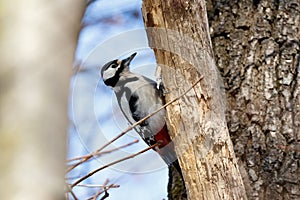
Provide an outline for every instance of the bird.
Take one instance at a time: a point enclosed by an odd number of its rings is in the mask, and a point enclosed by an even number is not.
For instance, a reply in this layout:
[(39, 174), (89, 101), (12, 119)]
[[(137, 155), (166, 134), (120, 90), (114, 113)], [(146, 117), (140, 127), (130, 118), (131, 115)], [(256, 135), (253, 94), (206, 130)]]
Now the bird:
[[(130, 71), (129, 66), (131, 62), (137, 54), (136, 52), (124, 59), (116, 59), (106, 63), (101, 70), (101, 76), (105, 85), (111, 88), (114, 92), (116, 96), (118, 104), (124, 116), (131, 125), (142, 119), (156, 110), (160, 108), (165, 104), (163, 87), (158, 86), (156, 82), (140, 74), (136, 73)], [(177, 170), (183, 182), (183, 178), (177, 155), (174, 148), (174, 144), (171, 139), (167, 129), (165, 117), (167, 111), (163, 109), (134, 128), (136, 131), (145, 142), (149, 146), (157, 144), (154, 149), (169, 167), (169, 170), (173, 166)]]

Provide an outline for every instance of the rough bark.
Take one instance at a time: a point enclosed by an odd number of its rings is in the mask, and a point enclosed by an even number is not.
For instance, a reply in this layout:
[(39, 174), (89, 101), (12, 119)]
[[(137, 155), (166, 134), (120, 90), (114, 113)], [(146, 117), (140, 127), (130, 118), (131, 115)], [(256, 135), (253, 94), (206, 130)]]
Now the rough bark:
[(186, 200), (187, 198), (187, 193), (184, 182), (183, 182), (180, 174), (177, 170), (173, 165), (170, 165), (168, 168), (169, 171), (168, 176), (169, 176), (168, 181), (168, 185), (167, 189), (168, 193), (168, 200)]
[(0, 103), (1, 107), (0, 112), (0, 147), (0, 168), (1, 172), (0, 185), (0, 199), (23, 199), (27, 200), (36, 199), (64, 199), (64, 182), (66, 139), (66, 133), (68, 126), (67, 108), (68, 102), (68, 90), (77, 36), (80, 28), (80, 20), (84, 7), (83, 2), (70, 0), (62, 1), (31, 0), (25, 1), (11, 0), (9, 1), (1, 1), (0, 58), (0, 90), (1, 94)]
[(300, 95), (299, 50), (300, 2), (293, 0), (269, 0), (265, 1), (235, 0), (230, 1), (216, 0), (208, 0), (208, 12), (211, 25), (211, 33), (217, 65), (224, 79), (228, 104), (227, 119), (230, 132), (234, 145), (236, 154), (240, 161), (239, 165), (249, 199), (300, 199), (300, 119)]
[(192, 200), (201, 199), (246, 199), (244, 186), (241, 178), (226, 124), (225, 117), (224, 99), (220, 87), (222, 86), (215, 64), (211, 46), (205, 5), (205, 1), (157, 0), (143, 0), (143, 15), (146, 27), (152, 27), (147, 29), (148, 39), (150, 47), (154, 49), (158, 64), (162, 67), (162, 78), (167, 91), (166, 100), (170, 100), (181, 94), (202, 76), (204, 76), (200, 83), (196, 85), (192, 91), (188, 92), (186, 96), (167, 108), (167, 119), (169, 131), (173, 139), (183, 173), (188, 193), (188, 198)]

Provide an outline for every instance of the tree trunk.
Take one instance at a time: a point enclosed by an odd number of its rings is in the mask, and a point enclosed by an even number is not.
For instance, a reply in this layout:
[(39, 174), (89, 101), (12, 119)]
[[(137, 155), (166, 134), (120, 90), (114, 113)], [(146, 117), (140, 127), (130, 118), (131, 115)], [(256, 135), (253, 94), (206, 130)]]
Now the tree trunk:
[(209, 17), (211, 25), (211, 32), (217, 64), (224, 79), (228, 104), (227, 119), (230, 132), (235, 148), (236, 154), (240, 161), (239, 165), (249, 199), (300, 199), (300, 122), (300, 92), (299, 53), (300, 2), (296, 0), (275, 0), (257, 1), (235, 0), (230, 1), (208, 0)]
[(1, 155), (0, 164), (1, 175), (0, 182), (0, 199), (22, 199), (26, 200), (39, 199), (47, 200), (54, 199), (64, 199), (64, 183), (66, 140), (66, 134), (68, 126), (67, 108), (68, 104), (68, 90), (77, 36), (80, 28), (80, 20), (84, 6), (81, 1), (51, 1), (31, 0), (27, 1), (12, 0), (8, 1), (1, 1), (1, 27), (0, 31), (1, 47), (0, 60), (1, 64), (0, 73), (0, 87), (1, 91), (0, 106), (0, 136)]
[(167, 91), (166, 100), (170, 101), (186, 91), (189, 87), (203, 76), (200, 83), (199, 83), (181, 99), (167, 108), (167, 123), (170, 134), (173, 139), (183, 173), (188, 193), (188, 198), (192, 200), (201, 199), (246, 199), (244, 186), (241, 178), (226, 124), (225, 117), (225, 104), (224, 97), (220, 88), (222, 85), (214, 61), (210, 39), (205, 5), (205, 1), (155, 0), (144, 0), (143, 7), (143, 14), (146, 27), (152, 27), (147, 29), (149, 45), (154, 50), (158, 63), (162, 70), (162, 79)]

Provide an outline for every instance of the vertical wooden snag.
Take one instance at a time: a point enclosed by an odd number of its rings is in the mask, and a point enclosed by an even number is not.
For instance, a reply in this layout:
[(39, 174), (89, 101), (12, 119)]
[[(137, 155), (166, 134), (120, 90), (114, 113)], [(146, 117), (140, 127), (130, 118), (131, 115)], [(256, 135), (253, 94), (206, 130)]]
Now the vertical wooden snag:
[(205, 77), (185, 96), (178, 101), (167, 108), (167, 125), (174, 142), (184, 176), (188, 194), (188, 198), (192, 200), (201, 199), (246, 199), (245, 190), (238, 168), (236, 159), (228, 132), (225, 119), (225, 97), (222, 91), (222, 83), (216, 68), (208, 28), (205, 4), (204, 0), (183, 1), (179, 0), (143, 0), (143, 15), (147, 32), (150, 47), (154, 50), (157, 61), (162, 71), (162, 79), (167, 91), (166, 100), (171, 100), (182, 93), (202, 76)]

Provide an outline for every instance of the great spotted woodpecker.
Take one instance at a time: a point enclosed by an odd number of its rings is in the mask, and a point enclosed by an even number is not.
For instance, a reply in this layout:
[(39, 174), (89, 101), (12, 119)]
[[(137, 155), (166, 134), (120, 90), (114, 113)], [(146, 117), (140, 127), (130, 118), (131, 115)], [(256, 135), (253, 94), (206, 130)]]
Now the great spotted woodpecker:
[[(113, 60), (104, 65), (101, 70), (101, 75), (105, 85), (111, 87), (117, 97), (118, 103), (122, 112), (131, 125), (133, 124), (159, 108), (164, 104), (164, 98), (161, 90), (157, 89), (157, 83), (154, 81), (142, 75), (134, 73), (129, 70), (129, 64), (136, 55), (136, 52), (130, 56), (122, 60)], [(149, 146), (159, 142), (159, 144), (155, 149), (168, 166), (173, 165), (180, 174), (182, 179), (181, 169), (178, 162), (176, 153), (174, 149), (174, 145), (168, 133), (165, 121), (165, 110), (161, 110), (160, 112), (145, 121), (135, 128), (136, 131)]]

